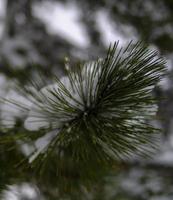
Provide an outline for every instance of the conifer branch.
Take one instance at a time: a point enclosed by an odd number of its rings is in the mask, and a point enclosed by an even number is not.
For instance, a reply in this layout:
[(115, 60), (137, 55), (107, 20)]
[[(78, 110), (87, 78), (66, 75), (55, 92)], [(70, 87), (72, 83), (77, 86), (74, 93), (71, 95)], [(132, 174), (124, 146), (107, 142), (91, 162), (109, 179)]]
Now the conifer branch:
[(111, 46), (110, 45), (107, 55), (105, 59), (100, 59), (77, 66), (74, 71), (67, 69), (67, 76), (59, 79), (57, 75), (52, 84), (38, 90), (37, 82), (32, 81), (31, 87), (26, 86), (20, 89), (21, 94), (32, 103), (32, 107), (28, 107), (19, 103), (14, 100), (9, 100), (28, 112), (27, 117), (24, 123), (24, 127), (32, 131), (36, 134), (40, 129), (44, 132), (43, 136), (35, 139), (36, 151), (30, 155), (29, 162), (34, 166), (41, 163), (42, 167), (51, 157), (55, 157), (61, 169), (67, 167), (66, 165), (84, 168), (91, 165), (96, 167), (105, 165), (106, 166), (115, 161), (130, 158), (135, 155), (148, 155), (155, 147), (155, 142), (157, 139), (158, 130), (151, 125), (151, 121), (155, 116), (157, 109), (156, 101), (152, 93), (153, 89), (165, 73), (165, 62), (156, 52), (151, 50), (144, 44), (140, 42), (133, 44), (131, 41), (127, 46), (119, 49), (118, 42)]

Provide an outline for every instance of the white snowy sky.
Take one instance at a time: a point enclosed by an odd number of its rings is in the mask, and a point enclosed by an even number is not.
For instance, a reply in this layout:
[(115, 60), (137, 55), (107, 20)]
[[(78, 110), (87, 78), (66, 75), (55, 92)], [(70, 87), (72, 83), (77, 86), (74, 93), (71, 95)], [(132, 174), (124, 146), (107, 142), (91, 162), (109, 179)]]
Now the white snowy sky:
[(111, 18), (110, 18), (108, 14), (105, 10), (101, 10), (96, 13), (96, 18), (97, 26), (100, 31), (101, 35), (103, 41), (106, 46), (109, 46), (110, 43), (119, 40), (120, 44), (123, 45), (128, 41), (128, 38), (127, 38), (120, 33), (121, 32), (116, 31), (114, 25), (113, 27), (113, 22)]
[[(81, 15), (81, 11), (77, 4), (74, 2), (64, 4), (59, 2), (51, 2), (47, 0), (41, 3), (36, 3), (33, 8), (34, 15), (43, 21), (46, 25), (48, 31), (53, 34), (57, 34), (68, 41), (75, 45), (79, 47), (86, 48), (90, 45), (90, 41), (84, 26), (80, 20)], [(129, 32), (129, 37), (123, 36), (116, 28), (112, 26), (112, 22), (109, 16), (104, 9), (96, 12), (95, 19), (96, 20), (98, 29), (100, 30), (102, 39), (103, 39), (103, 43), (107, 46), (112, 42), (119, 40), (120, 44), (124, 44), (129, 40), (131, 40), (134, 36), (134, 32)], [(2, 20), (5, 15), (6, 0), (0, 0), (0, 38), (3, 30)]]
[[(72, 3), (63, 4), (59, 2), (56, 2), (52, 3), (48, 1), (41, 3), (35, 5), (34, 9), (34, 13), (37, 17), (45, 22), (47, 27), (48, 31), (55, 34), (58, 34), (75, 45), (76, 45), (83, 48), (88, 47), (90, 43), (89, 38), (86, 31), (84, 26), (80, 20), (81, 12), (79, 7), (74, 2)], [(107, 46), (111, 43), (109, 42), (114, 42), (115, 40), (119, 40), (120, 44), (124, 44), (129, 40), (131, 40), (133, 36), (131, 35), (134, 33), (128, 34), (132, 36), (128, 38), (124, 36), (113, 27), (112, 24), (113, 23), (108, 15), (105, 11), (106, 10), (101, 10), (96, 13), (95, 17), (96, 23), (97, 21), (97, 26), (101, 33), (102, 38), (105, 45)]]
[(75, 45), (83, 47), (87, 47), (89, 44), (89, 40), (85, 30), (82, 24), (79, 20), (80, 20), (80, 10), (76, 4), (72, 3), (64, 4), (57, 2), (52, 3), (52, 2), (47, 1), (42, 3), (36, 4), (33, 10), (35, 15), (36, 16), (44, 22), (46, 23), (48, 31), (55, 34), (59, 34), (62, 38), (63, 37), (70, 42), (74, 43)]

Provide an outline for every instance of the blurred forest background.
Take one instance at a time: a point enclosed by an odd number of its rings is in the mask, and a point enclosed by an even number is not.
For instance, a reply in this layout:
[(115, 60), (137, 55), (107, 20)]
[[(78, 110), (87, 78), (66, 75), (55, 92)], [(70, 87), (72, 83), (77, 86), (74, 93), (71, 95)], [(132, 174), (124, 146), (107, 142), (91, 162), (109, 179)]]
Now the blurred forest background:
[[(66, 200), (70, 199), (103, 200), (173, 200), (173, 128), (172, 124), (173, 116), (173, 70), (172, 66), (173, 58), (173, 0), (108, 0), (47, 0), (0, 0), (0, 95), (6, 97), (11, 91), (10, 85), (17, 81), (24, 85), (31, 77), (37, 79), (36, 71), (41, 70), (43, 74), (49, 74), (50, 77), (57, 72), (62, 76), (64, 69), (64, 63), (65, 57), (69, 57), (72, 64), (78, 63), (81, 60), (92, 60), (104, 55), (110, 43), (119, 40), (120, 44), (124, 45), (131, 40), (141, 40), (149, 44), (151, 48), (157, 49), (167, 60), (168, 74), (155, 90), (155, 94), (159, 99), (159, 108), (157, 126), (163, 127), (161, 148), (157, 155), (152, 159), (133, 161), (125, 163), (117, 170), (111, 172), (105, 176), (100, 176), (99, 181), (95, 182), (90, 186), (90, 190), (86, 190), (81, 184), (80, 191), (64, 191), (64, 193), (60, 190), (61, 182), (53, 175), (47, 179), (38, 180), (34, 176), (31, 171), (23, 170), (15, 165), (25, 156), (24, 153), (27, 150), (17, 143), (14, 151), (9, 151), (10, 146), (4, 144), (0, 146), (0, 199), (5, 200), (48, 200), (61, 199)], [(20, 123), (17, 119), (15, 125), (8, 134), (15, 134)], [(1, 131), (0, 137), (3, 137), (3, 131)], [(1, 121), (3, 121), (3, 114), (1, 114)]]

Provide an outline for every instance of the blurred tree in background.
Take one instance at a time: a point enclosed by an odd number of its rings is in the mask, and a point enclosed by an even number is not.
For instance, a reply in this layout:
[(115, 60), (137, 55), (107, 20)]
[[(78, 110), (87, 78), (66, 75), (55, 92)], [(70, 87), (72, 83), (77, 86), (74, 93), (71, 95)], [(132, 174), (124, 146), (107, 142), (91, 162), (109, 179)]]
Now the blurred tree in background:
[[(25, 157), (24, 153), (26, 149), (21, 150), (22, 147), (26, 148), (19, 143), (14, 141), (0, 146), (0, 179), (1, 199), (33, 200), (36, 199), (78, 199), (111, 200), (115, 199), (120, 200), (128, 200), (132, 199), (143, 200), (154, 200), (173, 199), (172, 176), (173, 159), (172, 128), (173, 109), (172, 102), (173, 98), (172, 85), (172, 62), (173, 40), (172, 34), (173, 28), (173, 2), (170, 0), (135, 0), (131, 1), (125, 0), (91, 0), (86, 1), (84, 0), (77, 1), (68, 0), (60, 1), (52, 0), (48, 1), (44, 0), (0, 0), (4, 6), (4, 14), (0, 15), (1, 32), (0, 41), (0, 70), (1, 96), (6, 96), (10, 92), (10, 88), (14, 81), (18, 81), (22, 84), (27, 84), (30, 78), (37, 80), (40, 72), (50, 77), (57, 73), (61, 76), (64, 74), (64, 63), (65, 57), (70, 57), (70, 61), (73, 65), (77, 64), (80, 60), (92, 60), (104, 55), (108, 47), (109, 43), (119, 39), (122, 45), (132, 39), (137, 40), (141, 39), (152, 47), (159, 50), (160, 54), (165, 56), (168, 61), (169, 73), (162, 84), (156, 88), (155, 95), (159, 97), (165, 97), (159, 103), (159, 107), (158, 118), (162, 119), (159, 126), (163, 126), (163, 147), (153, 162), (140, 160), (119, 164), (118, 169), (104, 176), (100, 176), (99, 180), (94, 180), (92, 185), (88, 186), (88, 191), (83, 185), (83, 183), (76, 183), (75, 174), (72, 178), (72, 184), (67, 185), (67, 189), (61, 188), (61, 181), (57, 179), (52, 168), (54, 163), (50, 164), (50, 173), (39, 179), (34, 176), (32, 169), (22, 169), (15, 163), (19, 163)], [(23, 129), (19, 129), (21, 121), (16, 119), (16, 124), (8, 133), (9, 135), (24, 131)], [(76, 31), (71, 24), (74, 20), (81, 30)], [(78, 186), (78, 190), (69, 189), (69, 185)], [(60, 13), (67, 13), (68, 20)], [(5, 135), (2, 129), (1, 138)], [(66, 27), (65, 32), (61, 27)], [(56, 8), (58, 13), (54, 15)], [(15, 196), (10, 196), (13, 192)], [(55, 17), (50, 18), (51, 14)], [(11, 146), (14, 150), (10, 151)]]

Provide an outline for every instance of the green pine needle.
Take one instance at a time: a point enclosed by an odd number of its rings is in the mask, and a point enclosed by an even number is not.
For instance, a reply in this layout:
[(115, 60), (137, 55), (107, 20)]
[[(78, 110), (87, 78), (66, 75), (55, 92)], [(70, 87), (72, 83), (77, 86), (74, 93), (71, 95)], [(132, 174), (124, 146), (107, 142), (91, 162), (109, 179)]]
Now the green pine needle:
[[(60, 79), (56, 76), (52, 84), (47, 86), (39, 90), (37, 82), (32, 81), (31, 87), (20, 88), (22, 95), (32, 102), (33, 106), (31, 108), (18, 102), (14, 103), (20, 107), (30, 111), (24, 123), (25, 128), (33, 130), (41, 128), (45, 135), (39, 138), (35, 139), (36, 150), (29, 156), (29, 162), (33, 167), (50, 165), (49, 159), (53, 158), (57, 160), (57, 165), (58, 173), (62, 173), (63, 170), (72, 168), (81, 169), (79, 175), (86, 166), (94, 166), (96, 170), (98, 166), (108, 166), (115, 161), (122, 160), (136, 156), (149, 154), (155, 148), (158, 130), (151, 126), (151, 121), (155, 116), (157, 108), (155, 99), (152, 93), (153, 89), (163, 76), (165, 72), (164, 60), (158, 56), (157, 52), (151, 50), (144, 44), (140, 42), (135, 44), (130, 43), (125, 47), (118, 49), (118, 42), (109, 47), (107, 55), (105, 59), (99, 59), (94, 62), (89, 62), (76, 67), (74, 71), (67, 69), (67, 76)], [(44, 143), (42, 139), (48, 142), (39, 149), (39, 143)]]

